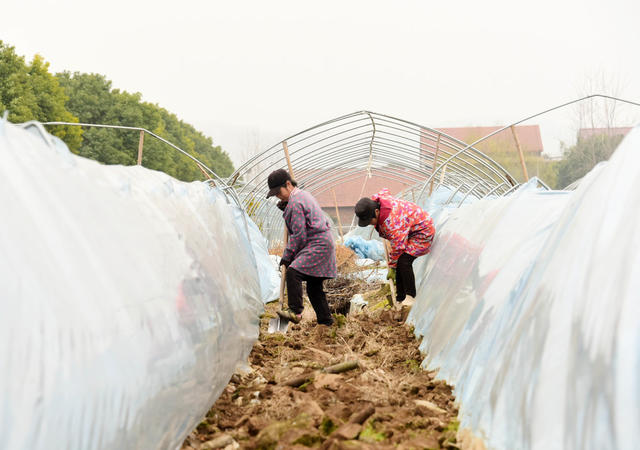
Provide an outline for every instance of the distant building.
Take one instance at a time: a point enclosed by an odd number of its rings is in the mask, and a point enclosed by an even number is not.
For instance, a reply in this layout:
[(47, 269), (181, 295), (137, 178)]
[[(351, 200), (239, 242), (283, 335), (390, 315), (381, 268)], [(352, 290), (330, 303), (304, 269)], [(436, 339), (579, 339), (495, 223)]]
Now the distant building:
[[(410, 174), (405, 170), (407, 176), (405, 182), (401, 182), (398, 175), (391, 177), (387, 174), (377, 169), (372, 169), (371, 174), (371, 178), (366, 177), (365, 173), (361, 172), (356, 176), (347, 176), (342, 180), (338, 180), (339, 184), (334, 190), (329, 186), (325, 188), (320, 188), (320, 191), (314, 194), (323, 210), (332, 218), (337, 226), (338, 224), (335, 206), (337, 204), (340, 220), (343, 227), (343, 232), (347, 232), (352, 223), (354, 216), (354, 207), (357, 201), (362, 197), (368, 197), (384, 188), (388, 188), (394, 195), (408, 188), (413, 185), (416, 178), (423, 179), (423, 175)], [(335, 203), (333, 195), (335, 190)], [(412, 199), (409, 194), (408, 199)]]
[(611, 127), (607, 128), (581, 128), (578, 132), (578, 140), (586, 139), (597, 135), (618, 136), (625, 136), (631, 131), (633, 127)]
[[(530, 153), (540, 156), (544, 150), (541, 137), (539, 125), (519, 125), (514, 127), (521, 147), (523, 152)], [(460, 127), (438, 128), (436, 130), (440, 131), (468, 144), (473, 142), (504, 127), (502, 126), (479, 127)], [(508, 128), (473, 147), (485, 153), (490, 154), (497, 151), (516, 150), (515, 143), (511, 129)]]

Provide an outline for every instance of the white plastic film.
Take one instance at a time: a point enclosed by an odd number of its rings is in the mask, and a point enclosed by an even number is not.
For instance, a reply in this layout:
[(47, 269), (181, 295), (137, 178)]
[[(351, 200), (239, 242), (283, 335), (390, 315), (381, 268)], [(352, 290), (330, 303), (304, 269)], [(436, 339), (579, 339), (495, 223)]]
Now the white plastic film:
[(268, 242), (262, 234), (257, 226), (239, 207), (234, 207), (234, 215), (238, 227), (244, 231), (249, 233), (245, 242), (249, 245), (255, 259), (255, 266), (258, 272), (262, 300), (265, 304), (270, 302), (279, 298), (280, 280), (280, 272), (278, 269), (278, 264), (274, 265), (268, 251)]
[(244, 230), (234, 218), (234, 207), (220, 191), (200, 182), (182, 183), (162, 173), (139, 167), (106, 166), (72, 155), (60, 141), (33, 128), (31, 132), (0, 120), (0, 309), (0, 449), (176, 449), (209, 409), (226, 384), (238, 362), (245, 360), (258, 332), (258, 317), (262, 309), (261, 290), (255, 261)]
[(416, 260), (415, 267), (418, 286), (417, 300), (409, 317), (422, 337), (422, 349), (428, 356), (423, 365), (440, 371), (438, 376), (454, 384), (461, 411), (461, 427), (468, 427), (484, 438), (490, 449), (633, 449), (640, 443), (640, 213), (640, 131), (637, 127), (621, 144), (607, 165), (596, 167), (573, 192), (541, 192), (533, 189), (533, 183), (506, 197), (481, 200), (454, 211), (443, 211), (436, 225), (437, 233), (430, 256)]

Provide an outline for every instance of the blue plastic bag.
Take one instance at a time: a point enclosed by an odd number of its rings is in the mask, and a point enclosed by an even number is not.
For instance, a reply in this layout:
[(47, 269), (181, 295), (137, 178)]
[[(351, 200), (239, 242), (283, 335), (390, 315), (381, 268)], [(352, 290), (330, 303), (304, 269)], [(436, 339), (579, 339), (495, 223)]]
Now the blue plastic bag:
[(345, 238), (344, 245), (352, 250), (361, 258), (366, 258), (378, 261), (383, 261), (385, 260), (383, 244), (379, 241), (373, 240), (366, 240), (360, 236), (349, 236)]

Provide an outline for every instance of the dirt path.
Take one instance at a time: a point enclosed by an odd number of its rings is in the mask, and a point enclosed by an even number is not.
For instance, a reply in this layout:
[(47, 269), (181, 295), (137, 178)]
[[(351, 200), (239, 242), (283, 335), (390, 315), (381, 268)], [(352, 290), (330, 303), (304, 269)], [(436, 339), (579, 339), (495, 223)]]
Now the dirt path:
[[(457, 412), (450, 386), (433, 379), (433, 374), (420, 369), (421, 355), (411, 329), (402, 322), (408, 311), (398, 312), (386, 309), (370, 310), (346, 317), (340, 315), (333, 327), (317, 326), (308, 318), (297, 325), (291, 325), (287, 334), (265, 334), (269, 319), (273, 316), (278, 303), (271, 303), (261, 321), (260, 337), (249, 357), (251, 371), (245, 374), (235, 374), (221, 396), (213, 406), (202, 423), (186, 439), (182, 448), (200, 450), (215, 448), (255, 448), (259, 449), (323, 447), (327, 449), (408, 448), (456, 448)], [(337, 280), (329, 298), (339, 309), (345, 297), (353, 295), (346, 282)], [(325, 373), (321, 369), (346, 361), (357, 361), (359, 367), (342, 373)], [(371, 304), (384, 298), (384, 292), (380, 290), (367, 296)]]

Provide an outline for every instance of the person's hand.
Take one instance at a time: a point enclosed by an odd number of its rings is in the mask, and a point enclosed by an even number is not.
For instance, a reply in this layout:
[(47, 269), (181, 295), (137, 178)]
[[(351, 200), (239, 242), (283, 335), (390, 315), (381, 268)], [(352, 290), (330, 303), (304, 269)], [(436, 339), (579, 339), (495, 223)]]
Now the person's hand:
[(284, 265), (287, 269), (291, 263), (291, 261), (285, 259), (281, 259), (280, 262), (280, 266)]
[(284, 212), (288, 204), (288, 201), (287, 201), (282, 200), (277, 203), (277, 207), (282, 211)]
[(388, 270), (387, 276), (386, 278), (393, 281), (395, 284), (396, 280), (396, 269), (394, 268), (389, 267)]

